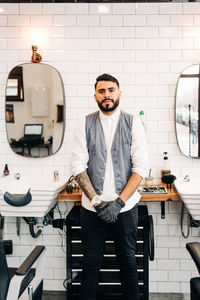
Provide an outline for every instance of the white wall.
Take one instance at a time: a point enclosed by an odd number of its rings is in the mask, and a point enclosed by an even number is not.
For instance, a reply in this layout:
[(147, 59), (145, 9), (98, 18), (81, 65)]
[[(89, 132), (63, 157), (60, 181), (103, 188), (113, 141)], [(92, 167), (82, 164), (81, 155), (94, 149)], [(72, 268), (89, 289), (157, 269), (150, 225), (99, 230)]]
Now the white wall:
[[(177, 80), (181, 71), (186, 67), (200, 61), (200, 4), (192, 3), (110, 4), (43, 4), (0, 4), (0, 172), (3, 172), (4, 164), (8, 163), (11, 174), (17, 171), (24, 175), (52, 173), (54, 169), (58, 169), (61, 174), (69, 176), (70, 150), (70, 141), (76, 121), (82, 116), (93, 111), (96, 107), (93, 98), (93, 86), (96, 76), (104, 72), (110, 73), (118, 77), (123, 91), (123, 99), (120, 105), (127, 111), (137, 114), (142, 108), (145, 112), (145, 116), (147, 124), (147, 137), (149, 146), (150, 166), (153, 170), (154, 182), (159, 182), (163, 151), (168, 151), (172, 173), (179, 177), (188, 174), (192, 176), (199, 175), (200, 167), (200, 161), (185, 157), (181, 154), (176, 141), (174, 121), (175, 92)], [(66, 129), (64, 142), (62, 148), (55, 156), (43, 159), (28, 159), (16, 156), (10, 149), (6, 138), (4, 116), (4, 101), (6, 78), (12, 67), (20, 63), (30, 61), (31, 55), (31, 35), (38, 29), (43, 39), (38, 43), (39, 51), (43, 57), (43, 61), (56, 67), (61, 74), (64, 81), (66, 98)], [(156, 256), (155, 261), (150, 263), (150, 292), (189, 292), (189, 280), (195, 269), (191, 260), (185, 249), (185, 242), (199, 240), (199, 229), (192, 229), (192, 234), (188, 240), (182, 238), (179, 225), (180, 213), (180, 203), (171, 203), (166, 204), (166, 217), (163, 221), (160, 216), (160, 203), (148, 203), (149, 210), (153, 215), (155, 224)], [(14, 253), (9, 262), (17, 262), (23, 258), (22, 247), (25, 253), (30, 249), (32, 245), (41, 242), (47, 245), (48, 253), (45, 275), (45, 289), (63, 290), (62, 282), (65, 277), (65, 256), (61, 247), (62, 240), (56, 229), (49, 227), (45, 228), (43, 236), (35, 240), (28, 234), (27, 226), (23, 223), (21, 237), (16, 236), (15, 219), (10, 218), (6, 224), (4, 238), (11, 238), (14, 242)], [(98, 12), (99, 6), (102, 12)]]

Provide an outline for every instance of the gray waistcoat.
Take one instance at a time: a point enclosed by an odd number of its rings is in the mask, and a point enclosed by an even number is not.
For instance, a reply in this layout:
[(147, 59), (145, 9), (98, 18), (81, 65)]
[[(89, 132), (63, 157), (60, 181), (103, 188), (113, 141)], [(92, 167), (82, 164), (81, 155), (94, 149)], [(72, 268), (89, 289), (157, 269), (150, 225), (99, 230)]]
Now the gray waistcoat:
[[(111, 149), (112, 156), (113, 168), (115, 179), (116, 193), (119, 194), (121, 193), (125, 186), (132, 173), (131, 167), (132, 167), (131, 157), (130, 153), (132, 140), (132, 126), (133, 116), (125, 112), (121, 111), (119, 119), (113, 141)], [(99, 112), (96, 112), (86, 116), (86, 137), (87, 145), (89, 156), (88, 167), (87, 172), (92, 184), (98, 195), (102, 194), (106, 166), (107, 152), (105, 143), (103, 130), (99, 116)]]

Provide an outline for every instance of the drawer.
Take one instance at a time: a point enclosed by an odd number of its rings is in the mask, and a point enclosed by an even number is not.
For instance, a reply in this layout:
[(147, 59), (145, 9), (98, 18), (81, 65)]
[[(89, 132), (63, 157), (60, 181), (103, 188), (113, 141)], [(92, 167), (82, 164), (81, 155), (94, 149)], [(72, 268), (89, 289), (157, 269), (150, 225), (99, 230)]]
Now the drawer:
[[(115, 254), (111, 255), (104, 255), (102, 266), (102, 268), (113, 269), (118, 268), (117, 260)], [(79, 269), (83, 266), (82, 265), (83, 254), (73, 254), (71, 258), (72, 266), (73, 269)], [(142, 269), (143, 267), (144, 261), (144, 257), (142, 256), (137, 256), (136, 254), (136, 262), (139, 269)]]
[[(79, 254), (83, 253), (83, 251), (82, 244), (80, 240), (75, 240), (71, 242), (71, 246), (72, 254)], [(109, 243), (111, 242), (106, 242), (105, 245), (104, 253), (107, 254), (111, 254), (115, 253), (114, 243), (113, 242)]]
[[(72, 226), (70, 231), (71, 239), (74, 240), (79, 240), (81, 237), (81, 226)], [(143, 241), (144, 239), (144, 232), (143, 230), (144, 228), (140, 226), (139, 228), (138, 226), (138, 230), (137, 239), (139, 241)], [(112, 236), (111, 233), (108, 233), (107, 240), (112, 240)]]
[[(114, 297), (114, 296), (118, 297), (122, 295), (121, 290), (121, 284), (106, 284), (100, 283), (98, 289), (98, 295), (100, 295), (106, 297)], [(80, 293), (80, 283), (72, 283), (72, 291), (73, 295), (77, 295), (77, 297)], [(144, 284), (141, 282), (139, 282), (139, 288), (140, 296), (140, 300), (143, 300), (144, 288)], [(108, 299), (110, 300), (110, 298)], [(113, 300), (115, 300), (114, 298)]]
[[(83, 249), (82, 245), (81, 240), (72, 240), (71, 243), (71, 248), (72, 254), (79, 254), (83, 253)], [(113, 254), (115, 253), (115, 249), (114, 242), (112, 241), (106, 241), (104, 251), (105, 254)], [(143, 253), (144, 245), (143, 241), (138, 241), (136, 245), (136, 253), (141, 254)]]
[[(120, 273), (119, 269), (105, 269), (101, 268), (100, 271), (100, 283), (107, 283), (105, 284), (114, 283), (120, 283)], [(73, 282), (81, 282), (82, 273), (82, 269), (72, 269), (72, 278)], [(138, 269), (138, 278), (141, 283), (143, 282), (144, 278), (144, 274), (143, 269)]]
[[(115, 255), (110, 256), (108, 255), (109, 256), (104, 255), (102, 266), (102, 268), (113, 269), (117, 269), (118, 267), (117, 260)], [(75, 268), (80, 269), (82, 266), (82, 262), (83, 256), (77, 256), (72, 255), (72, 266), (73, 270)]]

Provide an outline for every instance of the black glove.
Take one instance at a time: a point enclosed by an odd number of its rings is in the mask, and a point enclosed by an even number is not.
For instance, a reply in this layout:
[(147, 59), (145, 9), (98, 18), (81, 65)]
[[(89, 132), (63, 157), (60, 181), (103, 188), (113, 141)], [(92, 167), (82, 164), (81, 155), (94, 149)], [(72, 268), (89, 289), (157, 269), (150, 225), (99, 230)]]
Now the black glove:
[(109, 204), (103, 201), (98, 205), (92, 207), (96, 208), (95, 209), (97, 213), (99, 213), (103, 211), (108, 205)]
[(125, 206), (125, 203), (118, 197), (117, 199), (107, 206), (104, 210), (99, 213), (98, 212), (98, 217), (103, 221), (107, 223), (112, 223), (116, 222), (116, 221), (121, 210), (121, 208)]

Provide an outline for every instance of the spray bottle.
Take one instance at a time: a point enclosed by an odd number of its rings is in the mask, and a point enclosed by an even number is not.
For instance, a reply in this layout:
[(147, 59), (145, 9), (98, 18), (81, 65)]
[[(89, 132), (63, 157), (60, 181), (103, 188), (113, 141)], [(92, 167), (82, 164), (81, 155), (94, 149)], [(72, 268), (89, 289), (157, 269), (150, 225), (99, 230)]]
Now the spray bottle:
[(140, 119), (140, 121), (141, 119), (145, 132), (147, 127), (144, 116), (144, 112), (142, 109), (139, 114)]
[(9, 175), (9, 171), (8, 166), (6, 163), (5, 165), (3, 173), (3, 176), (5, 176)]

